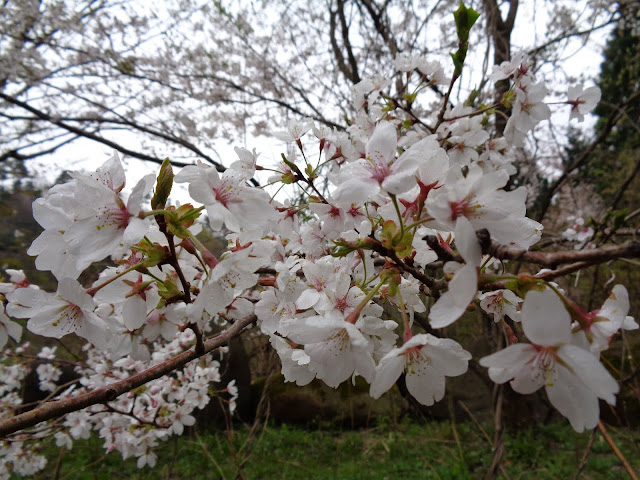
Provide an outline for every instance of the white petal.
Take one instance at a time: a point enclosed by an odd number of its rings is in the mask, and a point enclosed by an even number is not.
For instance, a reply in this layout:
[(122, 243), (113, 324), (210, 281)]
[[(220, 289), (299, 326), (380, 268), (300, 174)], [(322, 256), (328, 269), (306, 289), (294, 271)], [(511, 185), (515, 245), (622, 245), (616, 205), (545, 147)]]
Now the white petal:
[(623, 324), (630, 307), (628, 293), (625, 287), (619, 284), (614, 286), (610, 295), (604, 303), (597, 316), (607, 318), (613, 325), (616, 330)]
[(420, 403), (424, 405), (429, 406), (442, 399), (445, 393), (445, 376), (429, 362), (416, 360), (411, 365), (405, 377), (407, 389), (412, 396)]
[(146, 194), (150, 192), (153, 187), (155, 180), (155, 174), (150, 174), (143, 177), (134, 187), (127, 201), (127, 210), (133, 215), (137, 214), (143, 199)]
[(599, 413), (598, 399), (594, 394), (579, 381), (576, 377), (563, 367), (559, 365), (558, 370), (558, 381), (552, 385), (546, 387), (547, 395), (551, 404), (564, 416), (568, 418), (573, 428), (578, 432), (582, 432), (585, 428), (590, 429), (594, 428), (597, 424)]
[(480, 265), (482, 256), (481, 248), (476, 236), (475, 231), (473, 227), (467, 218), (463, 216), (457, 219), (455, 229), (455, 239), (457, 248), (467, 264), (478, 266)]
[(384, 393), (390, 389), (397, 380), (404, 368), (405, 362), (405, 357), (398, 354), (400, 349), (394, 349), (382, 358), (376, 369), (376, 374), (374, 382), (371, 385), (370, 394), (373, 398), (377, 399)]
[(537, 291), (528, 291), (522, 307), (522, 323), (524, 332), (527, 337), (532, 343), (543, 346), (554, 346), (569, 343), (571, 335), (571, 318), (564, 305), (555, 292), (550, 289), (547, 289), (541, 292)]
[(127, 226), (123, 234), (122, 242), (126, 248), (140, 241), (148, 232), (151, 226), (150, 222), (136, 217), (131, 217)]
[(6, 317), (3, 313), (0, 318), (0, 323), (4, 324), (4, 325), (9, 336), (10, 336), (17, 342), (19, 342), (22, 334), (22, 329), (21, 325), (13, 321)]
[(617, 382), (592, 353), (572, 345), (565, 345), (558, 350), (558, 356), (565, 364), (570, 371), (586, 385), (594, 394), (603, 399), (612, 405), (615, 405), (615, 395), (619, 390), (619, 386)]
[(428, 345), (423, 348), (422, 352), (429, 357), (434, 365), (437, 365), (444, 375), (449, 376), (456, 376), (464, 374), (468, 368), (468, 362), (471, 356), (467, 351), (463, 350), (461, 346), (455, 341), (448, 339), (439, 339), (439, 345)]
[(305, 345), (305, 351), (311, 358), (311, 362), (310, 366), (317, 371), (317, 378), (321, 379), (329, 386), (335, 388), (352, 375), (355, 368), (354, 359), (350, 350), (342, 346), (339, 339), (334, 339), (328, 342), (309, 344)]
[(512, 379), (522, 366), (531, 361), (536, 356), (536, 351), (533, 345), (518, 343), (479, 360), (479, 364), (484, 367), (488, 367), (490, 378), (497, 383), (504, 383)]
[(128, 330), (134, 330), (141, 327), (145, 323), (147, 315), (146, 308), (146, 302), (139, 296), (136, 295), (125, 300), (122, 311), (122, 316), (124, 323)]
[(338, 321), (334, 320), (330, 320), (322, 316), (314, 316), (302, 319), (298, 319), (287, 326), (287, 336), (293, 341), (299, 344), (308, 344), (321, 342), (325, 340), (340, 329), (347, 323), (341, 319)]
[[(546, 377), (547, 373), (534, 363), (522, 365), (519, 370), (515, 372), (514, 378), (510, 383), (510, 384), (514, 391), (524, 395), (530, 394), (540, 389), (547, 381)], [(554, 375), (556, 371), (551, 371), (550, 374)]]
[(441, 296), (431, 309), (429, 316), (430, 323), (433, 328), (442, 328), (451, 324), (461, 317), (470, 303), (473, 299), (477, 290), (477, 273), (475, 265), (468, 264), (458, 270), (449, 284), (449, 290)]
[(397, 146), (397, 135), (395, 126), (392, 123), (383, 121), (378, 124), (366, 145), (366, 155), (376, 163), (387, 163), (391, 161), (395, 155)]
[(297, 307), (301, 310), (305, 310), (314, 306), (322, 297), (321, 293), (314, 289), (307, 289), (301, 293), (300, 297), (295, 302)]
[(93, 310), (94, 304), (92, 297), (88, 294), (85, 291), (76, 280), (69, 278), (64, 278), (59, 283), (57, 291), (60, 297), (69, 302), (82, 308), (83, 310), (88, 309)]
[(354, 367), (355, 373), (361, 376), (369, 383), (373, 382), (375, 378), (376, 374), (376, 368), (375, 363), (372, 356), (370, 352), (364, 351), (355, 351), (352, 353), (354, 361)]

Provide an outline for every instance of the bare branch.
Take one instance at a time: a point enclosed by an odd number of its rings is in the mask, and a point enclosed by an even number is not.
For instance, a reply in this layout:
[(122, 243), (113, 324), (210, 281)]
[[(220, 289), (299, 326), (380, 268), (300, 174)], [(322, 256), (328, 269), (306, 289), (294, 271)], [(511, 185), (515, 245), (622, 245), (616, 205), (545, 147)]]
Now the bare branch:
[(573, 250), (553, 252), (540, 252), (517, 249), (492, 242), (486, 253), (498, 259), (507, 260), (521, 261), (535, 264), (552, 269), (564, 264), (578, 262), (589, 262), (590, 264), (601, 263), (611, 260), (621, 258), (640, 258), (640, 242), (632, 241), (621, 246), (609, 247), (603, 247), (595, 249), (585, 250)]
[[(164, 159), (150, 156), (145, 154), (128, 149), (117, 143), (85, 130), (62, 122), (26, 103), (0, 92), (0, 98), (12, 104), (20, 107), (30, 112), (40, 119), (48, 122), (75, 134), (80, 137), (84, 137), (98, 142), (108, 146), (122, 153), (138, 159), (148, 161), (161, 165)], [(177, 166), (185, 166), (191, 164), (180, 162), (171, 162)]]

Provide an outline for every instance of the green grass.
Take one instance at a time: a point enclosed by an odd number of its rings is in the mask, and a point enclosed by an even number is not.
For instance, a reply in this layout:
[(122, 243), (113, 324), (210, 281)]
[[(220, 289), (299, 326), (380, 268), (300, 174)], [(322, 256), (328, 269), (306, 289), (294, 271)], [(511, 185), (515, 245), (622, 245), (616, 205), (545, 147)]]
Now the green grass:
[[(395, 426), (387, 425), (360, 431), (336, 431), (310, 430), (286, 425), (269, 427), (259, 434), (249, 460), (243, 470), (245, 479), (470, 479), (483, 478), (492, 459), (492, 451), (482, 433), (472, 423), (458, 424), (455, 433), (451, 424), (434, 422), (424, 425), (405, 423)], [(96, 480), (105, 479), (234, 479), (236, 468), (226, 432), (172, 439), (159, 448), (157, 467), (138, 470), (134, 458), (123, 462), (118, 453), (104, 454), (99, 438), (76, 443), (73, 450), (62, 455), (59, 478)], [(577, 434), (566, 424), (556, 424), (507, 434), (500, 478), (519, 479), (572, 479), (582, 460), (591, 433)], [(601, 435), (597, 434), (589, 459), (579, 479), (623, 479), (627, 474)], [(611, 429), (610, 433), (636, 471), (640, 470), (640, 432)], [(52, 479), (59, 452), (52, 449), (47, 470), (36, 476), (38, 480)], [(233, 433), (233, 448), (238, 451), (247, 437), (247, 429), (240, 428)]]

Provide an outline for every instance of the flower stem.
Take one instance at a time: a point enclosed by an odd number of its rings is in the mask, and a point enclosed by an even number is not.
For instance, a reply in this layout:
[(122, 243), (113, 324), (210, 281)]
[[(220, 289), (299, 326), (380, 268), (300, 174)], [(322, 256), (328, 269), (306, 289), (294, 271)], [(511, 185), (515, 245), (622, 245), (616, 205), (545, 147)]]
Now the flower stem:
[(389, 192), (389, 195), (392, 201), (396, 211), (400, 225), (400, 239), (404, 234), (404, 226), (402, 216), (400, 212), (399, 206), (395, 194), (390, 194)]
[(110, 278), (98, 286), (92, 287), (86, 290), (89, 295), (93, 296), (102, 288), (108, 285), (117, 279), (130, 272), (135, 270), (143, 265), (145, 261), (143, 261), (129, 267), (121, 272)]
[(354, 310), (346, 317), (345, 321), (350, 323), (355, 324), (364, 308), (369, 302), (378, 292), (384, 283), (378, 283), (366, 296)]

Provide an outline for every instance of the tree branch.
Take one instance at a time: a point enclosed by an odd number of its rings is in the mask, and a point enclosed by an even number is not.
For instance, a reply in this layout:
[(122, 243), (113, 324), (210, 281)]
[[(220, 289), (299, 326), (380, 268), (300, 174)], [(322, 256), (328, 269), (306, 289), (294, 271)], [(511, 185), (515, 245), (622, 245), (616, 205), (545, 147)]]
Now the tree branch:
[[(151, 156), (128, 149), (112, 141), (95, 134), (62, 122), (28, 104), (3, 93), (0, 93), (0, 98), (12, 104), (22, 108), (30, 112), (40, 119), (64, 129), (81, 137), (90, 139), (108, 146), (122, 153), (138, 159), (148, 161), (161, 165), (164, 159)], [(176, 162), (171, 162), (177, 166), (183, 166), (190, 165), (190, 163)]]
[[(0, 438), (47, 420), (53, 419), (74, 411), (77, 411), (90, 406), (115, 400), (119, 396), (150, 381), (161, 377), (185, 365), (192, 360), (200, 357), (195, 348), (191, 348), (187, 351), (123, 380), (79, 396), (46, 403), (37, 408), (8, 419), (0, 421)], [(247, 326), (256, 320), (255, 315), (250, 315), (237, 321), (225, 331), (204, 343), (203, 355), (229, 342), (231, 338), (235, 337)]]
[(640, 257), (640, 242), (636, 241), (631, 241), (621, 246), (609, 247), (605, 247), (587, 250), (575, 250), (552, 252), (540, 252), (517, 249), (492, 242), (486, 253), (498, 259), (520, 261), (537, 264), (544, 267), (553, 269), (564, 264), (578, 262), (601, 263), (611, 260), (621, 258), (636, 258)]
[(355, 84), (361, 80), (358, 72), (358, 65), (354, 55), (349, 36), (349, 27), (347, 23), (344, 11), (344, 0), (338, 0), (338, 13), (341, 27), (343, 44), (346, 50), (351, 74), (351, 81)]

